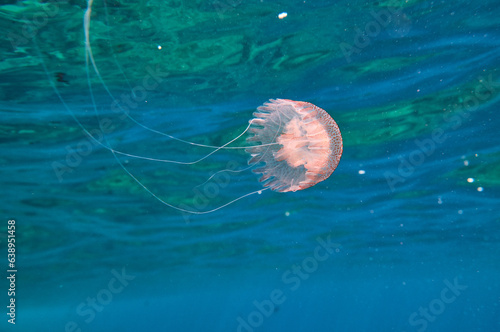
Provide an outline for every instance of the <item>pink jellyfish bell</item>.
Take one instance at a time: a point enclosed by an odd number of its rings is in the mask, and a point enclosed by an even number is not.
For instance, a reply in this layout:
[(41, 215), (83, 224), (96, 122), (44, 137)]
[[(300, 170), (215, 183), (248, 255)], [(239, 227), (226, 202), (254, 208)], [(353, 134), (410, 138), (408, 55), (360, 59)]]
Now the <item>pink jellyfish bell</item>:
[(310, 103), (283, 99), (271, 100), (258, 108), (250, 122), (250, 132), (254, 134), (246, 140), (250, 142), (260, 142), (259, 146), (255, 145), (245, 150), (253, 157), (249, 160), (249, 165), (265, 164), (253, 170), (263, 175), (260, 179), (264, 186), (278, 192), (286, 192), (306, 189), (328, 178), (336, 168), (340, 160), (343, 150), (341, 133), (337, 124), (326, 111)]

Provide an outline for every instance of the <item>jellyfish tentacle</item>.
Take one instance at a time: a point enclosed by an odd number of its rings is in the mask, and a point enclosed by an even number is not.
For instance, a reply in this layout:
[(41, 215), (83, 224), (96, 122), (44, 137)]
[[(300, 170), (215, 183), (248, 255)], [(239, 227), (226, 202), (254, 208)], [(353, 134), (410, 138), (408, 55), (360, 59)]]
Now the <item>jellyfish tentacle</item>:
[[(93, 0), (88, 0), (88, 6), (85, 12), (84, 17), (85, 51), (86, 49), (86, 62), (89, 59), (96, 74), (101, 84), (104, 88), (106, 92), (113, 100), (126, 117), (139, 126), (146, 130), (169, 138), (176, 141), (194, 146), (213, 149), (217, 151), (221, 149), (221, 146), (217, 146), (198, 143), (182, 139), (158, 130), (145, 125), (130, 115), (130, 113), (124, 110), (120, 103), (118, 102), (102, 77), (94, 57), (90, 41), (90, 29)], [(123, 70), (117, 61), (115, 56), (114, 61), (117, 66), (124, 77), (130, 89), (130, 84)], [(244, 149), (248, 148), (247, 146), (243, 147), (228, 147), (229, 144), (235, 141), (234, 139), (222, 146), (225, 149)], [(138, 156), (131, 154), (125, 154), (131, 157), (138, 157)], [(151, 158), (155, 161), (164, 161), (164, 160)], [(238, 138), (242, 136), (246, 131), (246, 130), (238, 136)], [(165, 162), (169, 162), (171, 161), (165, 160)]]
[[(337, 124), (325, 111), (309, 103), (283, 99), (270, 100), (258, 108), (248, 125), (241, 133), (221, 146), (206, 145), (178, 138), (147, 126), (138, 121), (122, 108), (101, 75), (93, 54), (90, 35), (90, 28), (93, 0), (88, 0), (87, 7), (84, 16), (85, 44), (85, 66), (90, 97), (100, 130), (99, 137), (85, 126), (86, 122), (78, 118), (73, 110), (67, 105), (54, 82), (49, 80), (64, 106), (84, 132), (96, 143), (112, 153), (122, 170), (148, 193), (164, 205), (181, 212), (195, 214), (204, 214), (217, 211), (244, 198), (270, 189), (279, 192), (285, 192), (302, 190), (326, 179), (335, 169), (339, 162), (342, 152), (342, 139)], [(249, 166), (239, 170), (229, 169), (221, 170), (211, 175), (202, 185), (210, 181), (217, 175), (223, 172), (239, 173), (259, 165), (253, 172), (262, 174), (261, 179), (264, 188), (245, 194), (215, 208), (203, 211), (183, 205), (173, 205), (145, 185), (126, 165), (121, 156), (157, 162), (191, 165), (198, 163), (208, 158), (222, 149), (243, 149), (251, 155)], [(193, 161), (181, 161), (140, 156), (115, 149), (110, 142), (111, 136), (105, 136), (98, 105), (96, 101), (97, 93), (95, 86), (102, 85), (106, 92), (130, 120), (142, 128), (149, 131), (189, 145), (213, 149), (209, 153)], [(247, 146), (230, 146), (248, 132), (252, 134), (246, 141)], [(129, 82), (115, 57), (115, 62), (120, 69), (130, 87)], [(48, 70), (42, 58), (42, 65), (50, 78)], [(97, 83), (92, 82), (97, 77)]]

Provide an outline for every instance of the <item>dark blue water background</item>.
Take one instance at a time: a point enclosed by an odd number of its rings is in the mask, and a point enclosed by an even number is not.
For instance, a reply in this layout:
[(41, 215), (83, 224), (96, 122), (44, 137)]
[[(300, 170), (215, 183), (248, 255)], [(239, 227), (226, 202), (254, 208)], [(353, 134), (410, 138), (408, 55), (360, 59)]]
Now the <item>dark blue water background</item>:
[[(111, 96), (91, 67), (87, 67), (92, 89), (88, 89), (83, 30), (84, 2), (62, 7), (24, 43), (3, 47), (1, 118), (2, 255), (7, 256), (7, 220), (16, 219), (16, 326), (7, 323), (8, 283), (2, 278), (1, 331), (291, 331), (496, 331), (500, 330), (499, 239), (500, 158), (499, 117), (499, 5), (497, 1), (315, 2), (177, 2), (157, 6), (176, 9), (160, 24), (152, 22), (153, 29), (174, 29), (177, 40), (163, 43), (162, 54), (192, 39), (223, 38), (242, 35), (248, 40), (247, 58), (227, 66), (222, 62), (197, 68), (210, 60), (193, 55), (191, 66), (176, 72), (161, 67), (162, 82), (129, 113), (144, 126), (201, 144), (221, 145), (242, 132), (256, 107), (272, 97), (309, 101), (325, 109), (337, 121), (344, 138), (344, 153), (338, 168), (329, 179), (309, 189), (287, 194), (264, 191), (206, 215), (183, 214), (157, 201), (123, 170), (120, 163), (164, 202), (203, 211), (212, 209), (262, 187), (250, 170), (226, 174), (227, 183), (199, 186), (213, 173), (232, 164), (243, 170), (249, 157), (242, 151), (222, 151), (191, 167), (116, 156), (89, 138), (82, 129), (98, 129), (98, 119), (112, 119), (112, 128), (101, 143), (123, 152), (161, 159), (194, 161), (208, 151), (156, 134), (112, 111), (113, 100), (123, 100), (148, 72), (145, 58), (154, 53), (121, 53), (130, 44), (143, 41), (146, 49), (156, 49), (162, 42), (148, 37), (148, 29), (138, 32), (128, 22), (138, 22), (137, 17), (119, 15), (129, 3), (95, 3), (91, 40), (98, 65)], [(38, 4), (20, 3), (0, 6), (8, 40), (44, 8)], [(372, 14), (393, 11), (391, 24), (383, 27)], [(69, 84), (57, 80), (57, 72), (64, 72)], [(346, 56), (345, 47), (356, 47), (357, 51)], [(200, 12), (216, 23), (206, 24)], [(289, 13), (282, 21), (277, 18), (280, 12)], [(366, 27), (375, 29), (367, 38)]]

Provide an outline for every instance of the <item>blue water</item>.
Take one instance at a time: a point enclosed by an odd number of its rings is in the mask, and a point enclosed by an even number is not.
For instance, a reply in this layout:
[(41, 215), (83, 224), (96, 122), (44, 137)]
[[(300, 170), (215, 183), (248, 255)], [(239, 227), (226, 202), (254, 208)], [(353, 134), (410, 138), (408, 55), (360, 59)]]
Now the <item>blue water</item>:
[[(475, 331), (500, 331), (500, 231), (500, 146), (498, 109), (500, 97), (500, 7), (497, 1), (447, 2), (414, 1), (364, 2), (360, 1), (278, 2), (95, 2), (93, 9), (90, 40), (101, 79), (85, 56), (83, 17), (88, 4), (55, 2), (7, 4), (0, 6), (0, 19), (7, 31), (3, 37), (0, 91), (1, 236), (1, 250), (7, 258), (8, 220), (15, 220), (16, 270), (15, 297), (7, 294), (11, 282), (2, 277), (2, 331)], [(110, 149), (149, 158), (194, 162), (213, 150), (170, 139), (159, 131), (193, 143), (220, 146), (243, 132), (255, 109), (272, 97), (308, 101), (326, 110), (339, 124), (345, 148), (339, 166), (330, 178), (308, 189), (289, 194), (267, 191), (246, 197), (209, 214), (180, 213), (175, 207), (200, 212), (213, 210), (248, 193), (263, 189), (256, 174), (245, 168), (249, 158), (243, 150), (223, 150), (193, 165), (182, 165), (113, 154)], [(7, 305), (15, 298), (15, 325), (8, 322)], [(139, 99), (145, 79), (157, 84)], [(233, 146), (245, 146), (245, 135)], [(6, 259), (2, 275), (10, 276)], [(216, 173), (229, 167), (242, 171)], [(160, 76), (150, 81), (151, 69)], [(125, 107), (134, 121), (122, 115)], [(141, 100), (127, 103), (124, 98)]]

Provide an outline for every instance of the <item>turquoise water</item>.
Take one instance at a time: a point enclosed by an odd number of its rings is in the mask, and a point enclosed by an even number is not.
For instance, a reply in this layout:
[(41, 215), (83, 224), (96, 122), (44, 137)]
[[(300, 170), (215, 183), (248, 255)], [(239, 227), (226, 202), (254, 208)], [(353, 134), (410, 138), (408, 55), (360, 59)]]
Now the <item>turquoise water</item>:
[[(4, 311), (0, 331), (496, 331), (500, 329), (499, 267), (500, 139), (498, 135), (500, 10), (497, 2), (362, 1), (285, 1), (279, 2), (223, 0), (219, 1), (117, 1), (93, 3), (88, 34), (97, 71), (86, 58), (84, 17), (89, 5), (84, 1), (14, 1), (0, 6), (3, 34), (0, 91), (0, 156), (2, 189), (0, 244), (6, 258), (8, 251), (8, 220), (15, 220), (16, 270), (15, 297), (8, 295), (9, 279), (0, 283)], [(327, 111), (339, 125), (345, 147), (339, 166), (331, 177), (313, 187), (293, 193), (262, 191), (207, 214), (185, 214), (165, 204), (202, 213), (216, 208), (263, 187), (247, 166), (249, 156), (241, 149), (222, 150), (193, 165), (174, 164), (168, 161), (194, 162), (214, 150), (166, 137), (219, 147), (244, 131), (256, 108), (273, 97), (311, 102)], [(6, 315), (11, 298), (15, 298), (15, 327)], [(245, 134), (230, 146), (245, 147)], [(3, 275), (10, 276), (8, 261), (4, 259)], [(239, 172), (216, 172), (230, 168)]]

